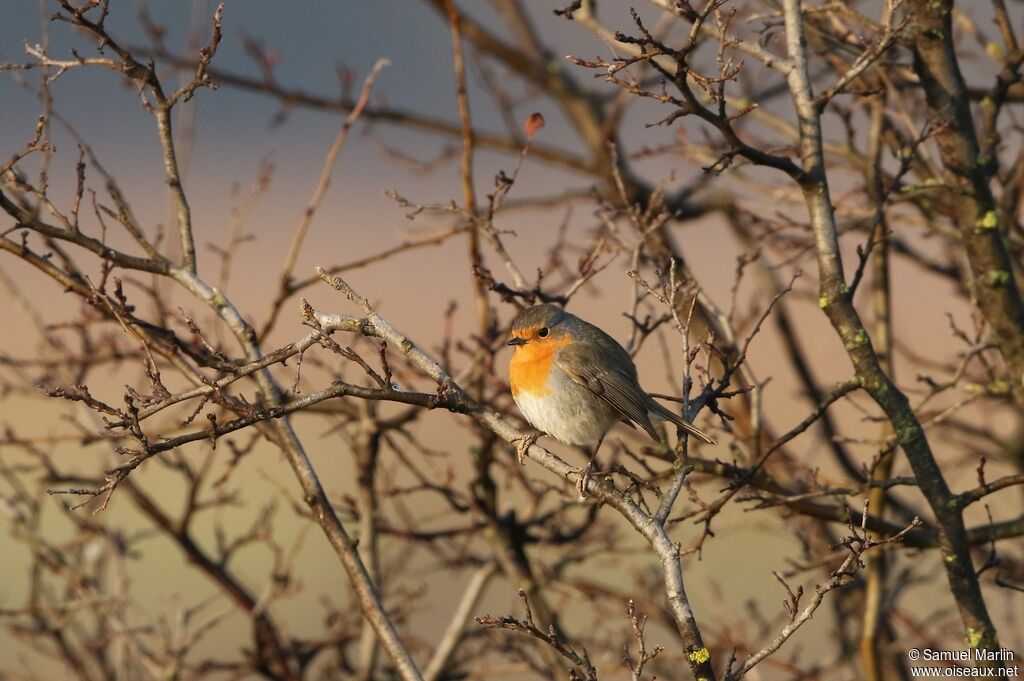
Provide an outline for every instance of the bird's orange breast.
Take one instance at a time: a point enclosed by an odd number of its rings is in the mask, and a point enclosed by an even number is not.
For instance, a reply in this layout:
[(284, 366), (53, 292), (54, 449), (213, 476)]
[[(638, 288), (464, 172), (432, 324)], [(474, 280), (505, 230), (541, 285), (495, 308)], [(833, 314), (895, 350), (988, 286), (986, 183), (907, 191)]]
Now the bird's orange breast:
[(551, 390), (547, 383), (553, 365), (555, 352), (570, 343), (571, 339), (567, 333), (557, 337), (550, 337), (543, 339), (536, 338), (522, 346), (517, 346), (509, 365), (509, 382), (513, 396), (523, 392), (539, 397), (548, 394)]

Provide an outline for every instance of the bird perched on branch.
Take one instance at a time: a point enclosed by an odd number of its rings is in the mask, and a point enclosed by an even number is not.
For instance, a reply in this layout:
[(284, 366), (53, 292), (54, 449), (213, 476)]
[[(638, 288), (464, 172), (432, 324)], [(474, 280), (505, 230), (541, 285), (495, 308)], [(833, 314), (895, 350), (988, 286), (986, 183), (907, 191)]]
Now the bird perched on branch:
[(511, 339), (506, 343), (515, 348), (509, 367), (509, 381), (514, 401), (529, 423), (540, 431), (524, 438), (517, 449), (521, 463), (528, 448), (541, 436), (547, 434), (564, 443), (589, 448), (590, 460), (579, 481), (580, 494), (584, 497), (588, 478), (596, 454), (608, 430), (618, 421), (639, 426), (657, 441), (661, 440), (652, 423), (656, 421), (668, 421), (707, 444), (716, 444), (713, 439), (691, 423), (655, 401), (639, 385), (636, 368), (628, 352), (609, 335), (599, 328), (552, 304), (538, 304), (521, 311), (512, 322)]

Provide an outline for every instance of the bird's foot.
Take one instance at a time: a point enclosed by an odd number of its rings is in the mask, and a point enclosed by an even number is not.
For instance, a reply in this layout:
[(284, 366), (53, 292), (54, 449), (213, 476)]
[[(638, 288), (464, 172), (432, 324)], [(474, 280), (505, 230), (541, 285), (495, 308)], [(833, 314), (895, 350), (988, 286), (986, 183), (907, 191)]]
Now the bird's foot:
[(516, 448), (517, 458), (520, 465), (525, 465), (525, 459), (529, 448), (541, 437), (545, 435), (544, 431), (537, 430), (527, 435), (514, 438), (512, 442), (517, 442)]
[(577, 490), (579, 494), (579, 501), (584, 501), (587, 496), (587, 489), (590, 479), (593, 466), (593, 459), (591, 459), (586, 466), (580, 470), (577, 485)]

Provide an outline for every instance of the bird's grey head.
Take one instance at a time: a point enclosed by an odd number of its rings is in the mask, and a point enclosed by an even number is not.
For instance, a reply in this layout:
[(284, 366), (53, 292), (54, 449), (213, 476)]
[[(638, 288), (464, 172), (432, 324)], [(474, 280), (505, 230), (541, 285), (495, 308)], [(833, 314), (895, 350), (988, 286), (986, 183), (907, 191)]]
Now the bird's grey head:
[(508, 341), (508, 345), (524, 345), (530, 342), (556, 336), (562, 331), (561, 325), (572, 316), (554, 304), (546, 303), (532, 306), (523, 310), (513, 319), (511, 332), (513, 337)]

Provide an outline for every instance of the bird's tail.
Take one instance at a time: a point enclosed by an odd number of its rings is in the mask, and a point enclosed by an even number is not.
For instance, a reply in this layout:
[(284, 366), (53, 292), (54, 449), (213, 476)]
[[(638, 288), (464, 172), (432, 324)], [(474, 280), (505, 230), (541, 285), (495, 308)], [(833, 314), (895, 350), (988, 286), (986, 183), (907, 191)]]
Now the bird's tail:
[(708, 444), (717, 444), (715, 440), (700, 429), (680, 416), (667, 409), (653, 399), (649, 398), (649, 410), (653, 416), (661, 420), (666, 420), (681, 428), (698, 439)]

